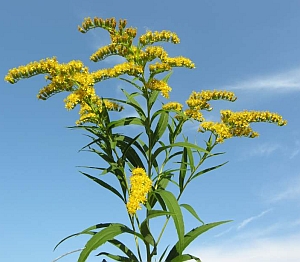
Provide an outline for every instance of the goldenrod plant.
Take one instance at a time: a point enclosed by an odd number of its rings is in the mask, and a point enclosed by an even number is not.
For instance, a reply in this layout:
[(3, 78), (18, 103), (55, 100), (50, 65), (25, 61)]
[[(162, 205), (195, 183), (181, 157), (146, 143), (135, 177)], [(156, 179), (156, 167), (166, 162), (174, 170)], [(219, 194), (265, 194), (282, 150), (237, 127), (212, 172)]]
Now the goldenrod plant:
[[(284, 126), (287, 122), (277, 113), (252, 111), (233, 112), (229, 110), (222, 110), (219, 122), (206, 121), (203, 112), (213, 110), (210, 104), (212, 100), (225, 100), (231, 102), (236, 100), (235, 94), (229, 91), (211, 90), (193, 91), (185, 102), (186, 106), (177, 101), (160, 103), (169, 98), (172, 88), (167, 84), (174, 67), (195, 68), (194, 62), (185, 57), (170, 57), (164, 48), (155, 44), (162, 42), (177, 44), (181, 41), (176, 33), (164, 30), (159, 32), (148, 31), (137, 38), (137, 28), (127, 27), (127, 21), (122, 19), (117, 22), (115, 18), (104, 19), (95, 17), (94, 19), (86, 18), (78, 28), (81, 33), (87, 33), (90, 29), (101, 28), (109, 33), (111, 43), (98, 49), (90, 58), (95, 63), (114, 55), (122, 57), (125, 61), (113, 67), (90, 72), (89, 68), (80, 61), (71, 61), (67, 63), (59, 63), (56, 57), (48, 58), (9, 70), (5, 78), (7, 82), (14, 84), (20, 80), (43, 74), (49, 83), (39, 91), (37, 98), (44, 100), (58, 93), (65, 92), (69, 93), (64, 102), (67, 110), (71, 110), (78, 106), (80, 116), (74, 128), (81, 128), (89, 133), (92, 140), (85, 148), (99, 156), (104, 164), (100, 167), (89, 167), (99, 171), (100, 175), (92, 175), (85, 172), (81, 173), (112, 193), (122, 202), (129, 219), (127, 223), (99, 223), (64, 239), (58, 245), (70, 237), (85, 234), (91, 235), (78, 257), (78, 262), (85, 262), (93, 250), (99, 250), (99, 255), (118, 261), (167, 261), (178, 262), (190, 260), (201, 261), (198, 257), (184, 252), (190, 243), (203, 233), (228, 221), (223, 221), (205, 224), (199, 217), (195, 209), (187, 203), (182, 203), (181, 198), (188, 185), (200, 176), (224, 165), (225, 163), (203, 168), (203, 164), (207, 159), (219, 154), (213, 152), (214, 147), (232, 137), (244, 137), (253, 138), (259, 135), (251, 127), (252, 122), (266, 122)], [(124, 99), (100, 96), (96, 93), (95, 85), (110, 78), (116, 78), (133, 87), (134, 92), (129, 92), (122, 88)], [(184, 135), (184, 125), (190, 121), (199, 123), (199, 132), (206, 133), (204, 147), (201, 147)], [(161, 245), (161, 239), (166, 230), (166, 225), (172, 220), (177, 237), (170, 248)], [(182, 210), (187, 210), (198, 222), (192, 230), (186, 231)], [(155, 224), (158, 234), (154, 234), (150, 222), (157, 217), (164, 218), (164, 223), (159, 226)], [(102, 248), (105, 243), (115, 246), (122, 255), (105, 252)], [(122, 234), (132, 235), (133, 246), (117, 238)], [(116, 177), (117, 186), (104, 181), (107, 175)], [(119, 112), (128, 109), (136, 111), (136, 116), (125, 116)], [(131, 126), (137, 127), (125, 132)]]

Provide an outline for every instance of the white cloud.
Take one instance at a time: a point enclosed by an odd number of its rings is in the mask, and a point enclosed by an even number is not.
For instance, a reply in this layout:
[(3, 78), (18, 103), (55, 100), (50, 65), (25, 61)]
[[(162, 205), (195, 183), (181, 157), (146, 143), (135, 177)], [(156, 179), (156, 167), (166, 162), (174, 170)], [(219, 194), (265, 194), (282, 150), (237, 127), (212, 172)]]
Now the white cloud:
[(238, 225), (237, 229), (239, 230), (241, 229), (254, 220), (258, 219), (265, 215), (266, 214), (271, 211), (271, 209), (267, 209), (269, 210), (266, 210), (260, 213), (259, 215), (253, 216), (244, 220)]
[(287, 92), (300, 90), (300, 68), (296, 68), (296, 69), (281, 73), (277, 74), (257, 77), (250, 79), (238, 82), (235, 84), (226, 86), (225, 89), (231, 89), (254, 90), (264, 90), (262, 89), (269, 90)]
[(260, 156), (258, 157), (264, 156), (268, 156), (281, 147), (279, 146), (281, 145), (277, 144), (263, 143), (265, 144), (256, 145), (251, 151), (250, 149), (247, 153), (247, 156)]
[(290, 182), (290, 184), (280, 191), (279, 189), (278, 192), (271, 197), (270, 202), (277, 202), (285, 200), (291, 200), (300, 199), (300, 178)]
[(255, 261), (260, 262), (298, 262), (300, 257), (300, 234), (296, 234), (283, 237), (263, 238), (255, 239), (251, 240), (247, 239), (243, 242), (239, 241), (231, 242), (230, 243), (213, 246), (200, 247), (198, 250), (190, 251), (190, 253), (195, 255), (201, 258), (202, 262), (251, 262)]

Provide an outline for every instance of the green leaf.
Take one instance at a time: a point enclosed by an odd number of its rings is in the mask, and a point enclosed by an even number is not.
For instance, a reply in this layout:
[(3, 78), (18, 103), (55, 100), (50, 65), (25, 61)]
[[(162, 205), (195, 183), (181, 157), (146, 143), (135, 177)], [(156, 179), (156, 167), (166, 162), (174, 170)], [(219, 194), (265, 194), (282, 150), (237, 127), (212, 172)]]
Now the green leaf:
[(150, 231), (149, 227), (149, 223), (148, 219), (146, 219), (141, 223), (140, 227), (140, 231), (143, 236), (144, 240), (144, 242), (147, 244), (151, 244), (149, 245), (155, 246), (155, 240), (153, 236)]
[(192, 150), (189, 148), (187, 148), (187, 152), (189, 163), (190, 169), (191, 167), (191, 169), (192, 174), (195, 170), (194, 159)]
[(183, 190), (185, 177), (187, 172), (187, 149), (188, 148), (184, 147), (182, 155), (180, 168), (179, 175), (179, 187), (181, 193)]
[(173, 215), (175, 214), (168, 211), (158, 210), (149, 210), (148, 213), (148, 215), (146, 219), (148, 220), (159, 216), (168, 216)]
[(164, 261), (162, 260), (166, 253), (169, 247), (169, 245), (168, 245), (163, 252), (160, 258), (159, 257), (159, 262), (165, 262), (165, 259)]
[(191, 261), (189, 260), (194, 259), (196, 261), (201, 262), (200, 258), (194, 256), (189, 254), (182, 254), (184, 255), (180, 255), (170, 261), (172, 262), (176, 262)]
[(175, 197), (171, 192), (164, 190), (156, 190), (155, 193), (159, 195), (163, 200), (169, 211), (169, 212), (174, 213), (171, 215), (177, 232), (178, 238), (178, 245), (181, 251), (182, 249), (183, 251), (184, 241), (184, 223), (182, 213), (179, 205), (178, 202)]
[(106, 227), (110, 225), (110, 223), (103, 223), (101, 224), (94, 225), (78, 233), (73, 234), (68, 236), (63, 239), (55, 246), (54, 250), (54, 252), (56, 248), (62, 243), (66, 240), (72, 237), (81, 235), (82, 234), (88, 234), (93, 235), (97, 233), (90, 230), (93, 230), (99, 228), (101, 228)]
[(227, 161), (219, 165), (208, 168), (201, 171), (192, 176), (191, 180), (203, 174), (218, 168), (226, 164), (227, 163), (229, 162)]
[(154, 103), (155, 103), (160, 92), (161, 91), (154, 90), (150, 92), (150, 95), (148, 99), (149, 103), (149, 109), (151, 109)]
[[(132, 262), (133, 260), (130, 258), (118, 255), (114, 255), (106, 252), (101, 252), (95, 256), (99, 256), (104, 255), (116, 261)], [(138, 261), (137, 259), (136, 261)]]
[(143, 121), (139, 118), (137, 117), (127, 117), (115, 121), (111, 121), (107, 128), (112, 129), (120, 126), (135, 125), (139, 125), (143, 126), (145, 125)]
[(97, 233), (93, 236), (91, 238), (86, 244), (85, 247), (80, 254), (78, 261), (79, 262), (85, 262), (88, 257), (92, 251), (96, 249), (105, 243), (110, 240), (113, 240), (115, 236), (125, 233), (128, 233), (133, 234), (143, 239), (142, 235), (139, 234), (133, 231), (126, 226), (122, 224), (115, 223), (111, 223), (109, 226), (103, 229)]
[(140, 115), (141, 119), (144, 120), (146, 119), (146, 116), (142, 108), (142, 107), (137, 101), (134, 97), (139, 96), (141, 96), (141, 94), (137, 92), (136, 92), (129, 94), (126, 90), (122, 89), (121, 89), (122, 91), (125, 95), (127, 99), (126, 105), (127, 104), (135, 108), (136, 112)]
[(125, 78), (119, 77), (119, 79), (127, 82), (134, 86), (140, 90), (143, 88), (141, 87), (132, 81)]
[(183, 207), (188, 211), (199, 221), (203, 224), (204, 224), (204, 223), (199, 217), (196, 212), (193, 208), (193, 207), (187, 204), (182, 204), (179, 206)]
[(134, 254), (128, 247), (118, 240), (116, 239), (112, 239), (114, 240), (109, 240), (108, 242), (120, 249), (123, 253), (125, 253), (128, 257), (128, 258), (132, 259), (129, 261), (138, 261), (137, 257)]
[(169, 80), (169, 79), (173, 73), (173, 71), (170, 71), (161, 81), (165, 82), (166, 84)]
[(226, 221), (222, 221), (213, 223), (205, 224), (193, 229), (184, 236), (183, 243), (184, 241), (183, 245), (178, 241), (173, 247), (170, 251), (166, 259), (166, 261), (171, 261), (182, 254), (182, 253), (191, 242), (195, 240), (198, 236), (211, 229), (219, 225), (230, 222), (232, 221), (230, 220)]
[(196, 149), (198, 151), (203, 152), (207, 152), (205, 153), (210, 154), (209, 152), (202, 148), (194, 144), (193, 144), (186, 142), (177, 142), (163, 147), (159, 147), (153, 154), (152, 159), (156, 159), (161, 152), (168, 148), (177, 147), (184, 147)]
[(159, 140), (164, 133), (168, 125), (169, 114), (167, 112), (163, 111), (160, 112), (160, 117), (158, 121), (157, 125), (152, 138), (153, 143), (152, 146)]
[(123, 200), (124, 203), (125, 201), (122, 195), (113, 187), (102, 180), (90, 175), (80, 171), (80, 173), (81, 173), (87, 177), (91, 179), (103, 187), (107, 189), (116, 195)]

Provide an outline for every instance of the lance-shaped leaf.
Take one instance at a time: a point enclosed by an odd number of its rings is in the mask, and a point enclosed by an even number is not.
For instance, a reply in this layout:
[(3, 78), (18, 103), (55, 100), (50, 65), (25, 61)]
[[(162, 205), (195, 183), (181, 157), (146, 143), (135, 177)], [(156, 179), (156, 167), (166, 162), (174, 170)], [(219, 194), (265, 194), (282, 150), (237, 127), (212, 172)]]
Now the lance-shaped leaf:
[(119, 197), (123, 200), (123, 202), (125, 201), (122, 195), (113, 187), (107, 183), (100, 179), (85, 173), (80, 171), (80, 173), (81, 173), (87, 177), (91, 179), (103, 187), (107, 189)]
[(144, 126), (144, 123), (140, 118), (136, 117), (125, 117), (127, 118), (122, 118), (118, 120), (112, 121), (110, 123), (107, 127), (112, 129), (117, 127), (131, 125), (139, 125)]
[[(106, 252), (101, 252), (95, 256), (99, 256), (104, 255), (114, 260), (115, 261), (130, 262), (135, 261), (135, 260), (133, 260), (130, 258), (118, 255), (114, 255), (110, 253)], [(107, 260), (103, 260), (101, 261), (105, 261)], [(137, 261), (139, 260), (136, 260), (136, 262)]]
[(163, 200), (168, 209), (169, 212), (173, 213), (171, 216), (174, 222), (178, 237), (178, 245), (181, 251), (182, 249), (183, 251), (184, 241), (184, 223), (182, 214), (181, 209), (176, 198), (175, 197), (171, 192), (164, 190), (157, 190), (156, 189), (155, 194), (159, 195)]
[(183, 240), (183, 244), (182, 244), (178, 241), (173, 247), (170, 251), (166, 259), (166, 261), (179, 261), (177, 260), (172, 260), (174, 259), (181, 255), (182, 255), (182, 253), (190, 243), (194, 240), (200, 235), (205, 232), (217, 226), (232, 221), (228, 220), (230, 221), (223, 221), (206, 224), (193, 229), (185, 235)]
[(203, 224), (205, 223), (200, 219), (200, 218), (196, 212), (193, 207), (187, 204), (180, 204), (181, 207), (183, 207), (189, 212), (199, 221)]
[(90, 227), (78, 233), (72, 234), (68, 236), (63, 239), (55, 246), (54, 250), (62, 243), (66, 240), (72, 237), (77, 236), (84, 234), (94, 235), (98, 232), (91, 231), (93, 230), (105, 227), (107, 227), (112, 224), (110, 223), (100, 223), (102, 224), (97, 224)]
[[(130, 262), (134, 261), (138, 261), (138, 260), (134, 253), (124, 244), (120, 241), (116, 239), (112, 239), (114, 240), (108, 240), (109, 243), (113, 245), (119, 249), (124, 253), (128, 256), (127, 257), (121, 256), (117, 256), (114, 258), (111, 256), (116, 256), (111, 254), (106, 252), (102, 252), (96, 255), (96, 256), (105, 255), (111, 258), (116, 260), (117, 261), (126, 261)], [(120, 259), (122, 260), (119, 260)]]
[(167, 148), (178, 147), (185, 147), (195, 149), (199, 152), (204, 152), (208, 154), (210, 154), (210, 152), (206, 151), (206, 150), (194, 144), (186, 142), (178, 142), (165, 146), (159, 147), (153, 154), (153, 155), (152, 159), (156, 159), (160, 153), (167, 149)]
[(178, 182), (179, 186), (180, 192), (182, 192), (184, 188), (184, 182), (187, 171), (187, 149), (188, 148), (184, 147), (182, 155), (180, 168), (179, 175), (179, 184)]
[(161, 138), (165, 131), (168, 125), (169, 114), (165, 111), (162, 110), (160, 113), (160, 117), (156, 126), (156, 128), (152, 136), (152, 146)]
[(170, 261), (173, 262), (177, 262), (190, 261), (192, 259), (196, 261), (201, 262), (200, 258), (194, 256), (189, 254), (184, 254), (179, 256), (178, 256)]
[(85, 247), (82, 252), (81, 252), (79, 257), (78, 262), (85, 262), (91, 252), (110, 240), (113, 240), (115, 236), (125, 233), (129, 233), (137, 236), (142, 239), (143, 239), (142, 235), (135, 232), (130, 229), (126, 226), (122, 224), (116, 223), (111, 223), (109, 226), (103, 229), (91, 237), (91, 239), (86, 243)]
[(227, 163), (229, 162), (227, 161), (223, 163), (219, 165), (218, 165), (208, 168), (205, 169), (193, 175), (191, 179), (193, 179), (201, 175), (216, 169), (226, 164)]

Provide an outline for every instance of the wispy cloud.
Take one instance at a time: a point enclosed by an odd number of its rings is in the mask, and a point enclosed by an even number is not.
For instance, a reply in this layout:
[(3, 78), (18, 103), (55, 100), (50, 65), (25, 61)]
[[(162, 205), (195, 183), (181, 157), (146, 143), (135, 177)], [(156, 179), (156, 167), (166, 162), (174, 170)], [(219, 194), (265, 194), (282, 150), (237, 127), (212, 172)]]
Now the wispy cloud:
[(288, 158), (292, 159), (297, 156), (300, 152), (300, 141), (298, 140), (296, 140), (294, 144), (294, 149), (291, 150), (290, 157)]
[(270, 155), (278, 149), (280, 149), (280, 145), (279, 144), (263, 143), (264, 144), (257, 145), (252, 149), (251, 149), (246, 153), (248, 157), (249, 156), (256, 156), (260, 157), (264, 156), (268, 156)]
[(269, 209), (267, 210), (266, 210), (262, 212), (258, 215), (250, 217), (244, 220), (238, 225), (237, 229), (239, 230), (243, 228), (248, 224), (254, 220), (256, 220), (262, 217), (266, 214), (272, 210), (273, 209)]
[(284, 189), (280, 190), (278, 190), (276, 194), (272, 194), (274, 195), (270, 198), (270, 202), (277, 202), (287, 200), (291, 200), (300, 199), (300, 177), (296, 178), (298, 179), (295, 179), (288, 184)]
[[(250, 217), (245, 219), (237, 225), (235, 226), (233, 226), (224, 231), (213, 236), (217, 238), (222, 236), (230, 232), (239, 231), (247, 225), (255, 220), (256, 220), (262, 217), (271, 211), (273, 209), (268, 209), (255, 216)], [(253, 232), (255, 231), (250, 231)]]
[(300, 67), (292, 70), (276, 74), (256, 77), (246, 80), (240, 81), (232, 85), (228, 85), (224, 88), (228, 89), (232, 89), (253, 90), (270, 90), (283, 92), (298, 91), (300, 90)]

